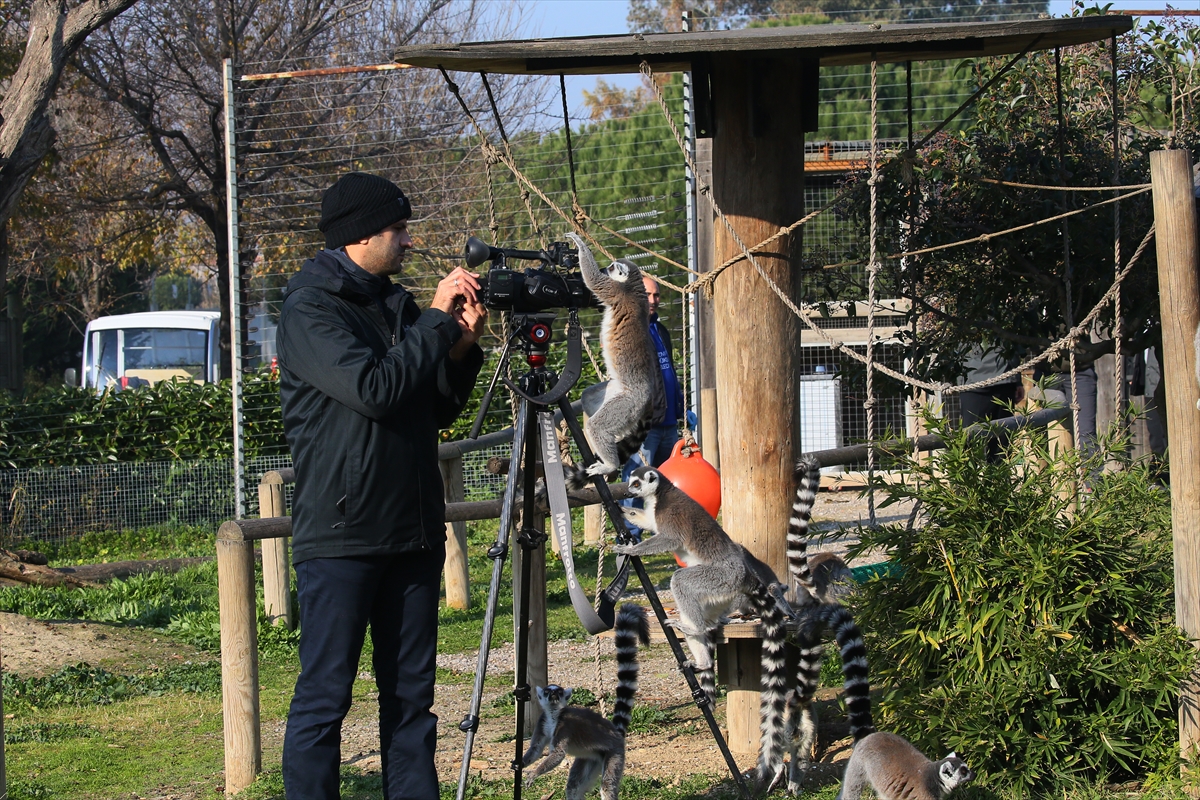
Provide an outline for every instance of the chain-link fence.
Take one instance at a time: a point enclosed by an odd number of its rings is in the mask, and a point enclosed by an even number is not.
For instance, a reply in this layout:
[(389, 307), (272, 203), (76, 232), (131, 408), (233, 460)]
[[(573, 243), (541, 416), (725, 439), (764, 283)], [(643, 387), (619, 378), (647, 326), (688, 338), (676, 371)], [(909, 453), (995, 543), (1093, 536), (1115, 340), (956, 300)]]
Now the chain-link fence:
[[(575, 200), (591, 219), (586, 228), (604, 248), (679, 286), (691, 277), (669, 261), (688, 263), (687, 191), (682, 154), (654, 102), (596, 104), (596, 119), (580, 108), (570, 114), (569, 141), (556, 77), (451, 75), (480, 130), (456, 105), (450, 86), (436, 70), (396, 69), (391, 64), (351, 65), (333, 58), (294, 65), (300, 72), (264, 74), (248, 63), (230, 75), (231, 177), (237, 196), (235, 316), (240, 332), (234, 363), (241, 382), (238, 432), (197, 417), (193, 439), (222, 443), (199, 459), (170, 444), (159, 448), (166, 458), (108, 443), (74, 459), (12, 444), (48, 432), (118, 428), (104, 408), (86, 413), (62, 404), (0, 424), (0, 454), (10, 469), (0, 473), (1, 520), (10, 537), (59, 537), (82, 531), (165, 523), (215, 523), (239, 513), (257, 515), (257, 482), (264, 471), (290, 465), (273, 382), (274, 334), (286, 281), (324, 242), (317, 228), (321, 193), (351, 169), (384, 174), (400, 183), (415, 205), (412, 228), (418, 243), (400, 280), (426, 305), (439, 276), (457, 264), (468, 234), (500, 246), (536, 248), (564, 237)], [(824, 333), (859, 350), (866, 347), (864, 272), (860, 267), (825, 272), (820, 266), (860, 257), (865, 247), (862, 222), (840, 206), (812, 221), (804, 230), (802, 301)], [(823, 68), (820, 91), (820, 132), (806, 143), (805, 199), (809, 211), (827, 204), (866, 168), (869, 154), (868, 67)], [(799, 438), (806, 451), (865, 439), (865, 372), (807, 329), (802, 333)], [(882, 65), (878, 78), (881, 148), (894, 153), (939, 123), (979, 86), (977, 72), (959, 62)], [(909, 306), (884, 299), (876, 316), (876, 358), (903, 371), (912, 345)], [(673, 336), (677, 366), (690, 384), (691, 347), (685, 297), (664, 289), (660, 314)], [(913, 421), (901, 386), (877, 380), (877, 436), (912, 431)], [(464, 457), (467, 499), (495, 496), (503, 482), (483, 469), (490, 456), (509, 452), (506, 446)], [(481, 138), (504, 150), (557, 209), (530, 193), (502, 164), (488, 162)], [(665, 87), (675, 119), (685, 121), (683, 82), (675, 75)], [(595, 362), (602, 363), (597, 341), (599, 312), (585, 310), (582, 316)], [(508, 403), (497, 401), (488, 414), (485, 432), (510, 425)], [(493, 313), (486, 371), (494, 370), (502, 319)], [(228, 394), (195, 401), (228, 419)], [(473, 404), (446, 438), (461, 438), (478, 406)], [(146, 427), (145, 440), (169, 440), (167, 428)], [(233, 455), (242, 461), (240, 487), (232, 484)], [(585, 357), (584, 384), (597, 378), (592, 359)], [(137, 463), (98, 463), (114, 455), (144, 459)], [(1018, 18), (1040, 11), (1031, 4), (1013, 9)], [(228, 444), (240, 434), (236, 455)], [(970, 123), (964, 115), (950, 129)]]

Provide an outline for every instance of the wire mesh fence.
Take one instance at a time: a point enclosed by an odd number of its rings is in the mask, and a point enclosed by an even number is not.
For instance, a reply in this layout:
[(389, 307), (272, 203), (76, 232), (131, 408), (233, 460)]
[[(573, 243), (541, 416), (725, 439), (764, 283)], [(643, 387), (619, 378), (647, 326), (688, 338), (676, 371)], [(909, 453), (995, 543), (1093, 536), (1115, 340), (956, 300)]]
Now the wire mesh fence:
[[(574, 109), (564, 121), (557, 77), (523, 76), (452, 75), (479, 129), (457, 108), (446, 81), (434, 70), (401, 69), (323, 72), (321, 68), (349, 66), (332, 57), (299, 65), (311, 73), (289, 77), (255, 75), (257, 65), (241, 65), (231, 84), (238, 208), (238, 279), (234, 306), (243, 334), (235, 350), (235, 368), (246, 380), (242, 394), (242, 514), (257, 515), (256, 484), (265, 470), (290, 465), (273, 382), (274, 332), (287, 280), (324, 242), (317, 228), (322, 192), (350, 169), (384, 174), (401, 185), (414, 203), (416, 245), (401, 280), (426, 306), (439, 276), (458, 264), (465, 236), (476, 235), (495, 245), (535, 249), (565, 236), (575, 200), (594, 222), (587, 227), (604, 248), (679, 286), (691, 276), (670, 262), (689, 263), (684, 159), (658, 107), (647, 100), (602, 108), (594, 120), (587, 109)], [(67, 536), (76, 531), (168, 522), (213, 523), (237, 514), (228, 446), (215, 457), (176, 456), (177, 461), (151, 460), (138, 449), (139, 463), (94, 463), (52, 467), (38, 448), (12, 445), (47, 432), (111, 426), (101, 412), (84, 414), (68, 404), (0, 423), (0, 450), (9, 469), (0, 474), (5, 531), (31, 537)], [(810, 210), (826, 205), (861, 174), (868, 162), (870, 76), (867, 66), (822, 69), (820, 92), (820, 132), (805, 144), (805, 205)], [(824, 333), (861, 351), (865, 346), (865, 272), (860, 266), (841, 269), (834, 278), (819, 266), (861, 257), (866, 247), (863, 222), (842, 206), (810, 222), (804, 230), (802, 301)], [(981, 84), (975, 67), (963, 61), (884, 65), (879, 72), (881, 150), (894, 155), (952, 113)], [(799, 432), (804, 450), (859, 442), (865, 438), (865, 372), (807, 329), (802, 335)], [(876, 358), (903, 372), (911, 345), (910, 308), (887, 299), (876, 310)], [(912, 432), (913, 420), (903, 389), (893, 381), (878, 381), (877, 434)], [(678, 369), (687, 374), (690, 350), (684, 297), (664, 289), (660, 315), (671, 331)], [(495, 496), (503, 480), (484, 471), (488, 456), (507, 453), (507, 447), (468, 455), (464, 464), (468, 500)], [(506, 150), (523, 173), (558, 207), (551, 208), (484, 153), (482, 137)], [(686, 118), (682, 80), (670, 76), (664, 90), (677, 123)], [(485, 432), (510, 425), (508, 404), (497, 401), (486, 418)], [(582, 312), (595, 363), (600, 361), (597, 311)], [(486, 371), (494, 370), (502, 319), (493, 313)], [(477, 406), (473, 405), (446, 438), (461, 438)], [(1014, 6), (1015, 18), (1042, 13), (1037, 3)], [(233, 431), (211, 427), (209, 437), (227, 446)], [(228, 397), (203, 400), (228, 416)], [(599, 377), (587, 358), (582, 385)], [(94, 462), (110, 459), (112, 449), (96, 448)], [(890, 238), (898, 239), (898, 220), (888, 220)], [(969, 113), (952, 122), (950, 130), (970, 123)]]

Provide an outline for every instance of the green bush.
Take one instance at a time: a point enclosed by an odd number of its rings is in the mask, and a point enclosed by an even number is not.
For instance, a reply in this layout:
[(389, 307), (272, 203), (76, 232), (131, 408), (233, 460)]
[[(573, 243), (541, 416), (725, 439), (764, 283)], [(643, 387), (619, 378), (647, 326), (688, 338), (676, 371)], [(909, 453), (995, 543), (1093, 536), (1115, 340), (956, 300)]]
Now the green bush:
[[(855, 602), (859, 621), (868, 630), (875, 683), (883, 688), (879, 728), (903, 734), (935, 759), (954, 749), (995, 784), (1033, 790), (1064, 781), (1143, 777), (1177, 769), (1177, 691), (1195, 662), (1194, 651), (1174, 623), (1172, 544), (1168, 498), (1143, 465), (1103, 474), (1100, 459), (1080, 465), (1073, 456), (1057, 456), (1031, 437), (1019, 437), (1002, 457), (989, 463), (983, 441), (940, 429), (949, 446), (926, 464), (898, 454), (909, 474), (905, 484), (884, 487), (888, 504), (907, 499), (919, 500), (924, 523), (908, 532), (902, 524), (863, 530), (856, 553), (884, 547), (897, 567), (866, 583)], [(1091, 478), (1076, 514), (1068, 510), (1077, 467)]]
[[(164, 381), (152, 386), (96, 394), (89, 390), (72, 387), (46, 387), (33, 396), (21, 399), (0, 391), (0, 466), (9, 468), (63, 466), (115, 462), (198, 460), (233, 457), (231, 382), (203, 384), (181, 381)], [(277, 377), (266, 371), (246, 376), (244, 386), (246, 457), (286, 452), (279, 402)]]

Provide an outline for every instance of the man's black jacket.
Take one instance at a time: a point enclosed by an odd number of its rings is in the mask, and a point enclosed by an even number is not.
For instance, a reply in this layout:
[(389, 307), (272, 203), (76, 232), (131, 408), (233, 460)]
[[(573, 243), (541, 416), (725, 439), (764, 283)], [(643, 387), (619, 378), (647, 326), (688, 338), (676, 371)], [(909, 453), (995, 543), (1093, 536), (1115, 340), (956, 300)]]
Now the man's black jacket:
[(392, 554), (440, 548), (445, 539), (443, 486), (437, 460), (437, 430), (452, 423), (464, 407), (483, 362), (483, 352), (477, 345), (457, 364), (447, 354), (462, 333), (452, 316), (432, 308), (422, 313), (409, 292), (354, 265), (343, 252), (321, 251), (290, 279), (277, 330), (278, 363), (284, 428), (297, 475), (293, 509), (293, 560), (297, 563), (311, 558)]

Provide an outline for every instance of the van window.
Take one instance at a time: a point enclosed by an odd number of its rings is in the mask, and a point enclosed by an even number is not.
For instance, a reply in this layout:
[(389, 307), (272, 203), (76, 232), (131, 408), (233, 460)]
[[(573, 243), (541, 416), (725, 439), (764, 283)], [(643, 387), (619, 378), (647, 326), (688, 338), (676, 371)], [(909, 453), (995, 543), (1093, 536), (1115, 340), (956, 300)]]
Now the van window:
[(174, 377), (205, 381), (208, 344), (208, 332), (201, 330), (154, 328), (128, 328), (123, 330), (124, 338), (124, 375), (128, 377), (139, 377), (153, 382)]
[(93, 360), (88, 366), (89, 374), (89, 385), (95, 387), (102, 388), (116, 381), (118, 376), (118, 332), (114, 330), (101, 330), (93, 332), (91, 346), (89, 353)]

